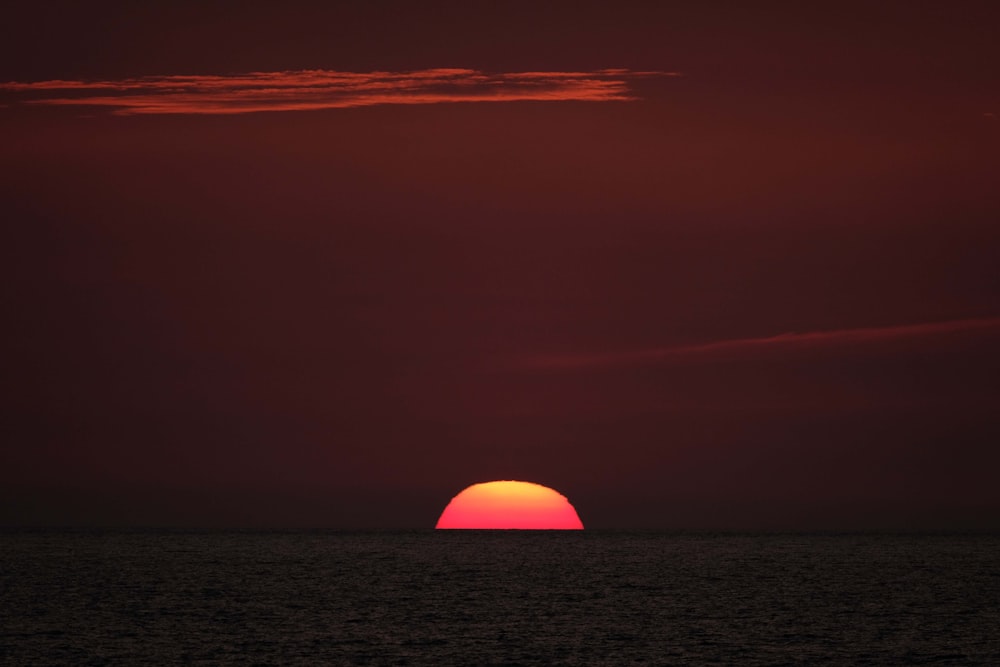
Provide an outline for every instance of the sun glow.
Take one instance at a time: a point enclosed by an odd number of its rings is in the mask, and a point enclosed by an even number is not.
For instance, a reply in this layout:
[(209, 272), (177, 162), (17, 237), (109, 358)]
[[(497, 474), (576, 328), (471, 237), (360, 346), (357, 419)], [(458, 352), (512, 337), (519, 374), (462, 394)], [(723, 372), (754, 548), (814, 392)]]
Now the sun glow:
[(481, 483), (470, 486), (454, 497), (442, 513), (436, 525), (436, 529), (547, 529), (582, 530), (583, 525), (576, 511), (565, 496), (550, 488), (535, 483), (507, 480)]

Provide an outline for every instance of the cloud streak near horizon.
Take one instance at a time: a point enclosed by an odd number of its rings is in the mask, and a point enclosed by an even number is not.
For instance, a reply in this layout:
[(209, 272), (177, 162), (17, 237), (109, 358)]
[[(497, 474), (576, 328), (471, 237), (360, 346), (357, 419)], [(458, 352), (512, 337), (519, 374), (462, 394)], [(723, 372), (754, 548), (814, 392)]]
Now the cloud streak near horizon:
[(765, 337), (733, 339), (697, 344), (635, 350), (593, 355), (541, 356), (525, 360), (524, 368), (562, 370), (623, 367), (661, 364), (666, 365), (707, 361), (741, 359), (769, 352), (872, 344), (902, 340), (978, 332), (992, 334), (1000, 333), (1000, 317), (994, 317), (880, 327), (858, 328), (798, 333), (791, 332)]
[(612, 102), (638, 100), (629, 83), (638, 78), (680, 76), (675, 72), (634, 71), (625, 69), (605, 69), (588, 72), (556, 72), (548, 71), (488, 73), (470, 69), (431, 69), (407, 72), (342, 72), (320, 69), (276, 72), (257, 72), (235, 75), (172, 75), (96, 81), (66, 80), (0, 83), (0, 90), (21, 104), (59, 106), (87, 106), (108, 107), (115, 115), (161, 114), (229, 114), (345, 108), (387, 104), (426, 104), (464, 102), (568, 101)]

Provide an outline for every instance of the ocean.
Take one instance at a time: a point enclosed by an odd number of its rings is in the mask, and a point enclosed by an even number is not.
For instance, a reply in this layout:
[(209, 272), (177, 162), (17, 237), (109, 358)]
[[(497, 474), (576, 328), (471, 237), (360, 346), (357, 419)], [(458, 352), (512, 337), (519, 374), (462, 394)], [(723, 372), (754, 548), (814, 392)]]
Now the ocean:
[(1000, 664), (1000, 534), (880, 534), (678, 533), (575, 531), (227, 532), (6, 530), (0, 534), (0, 663), (12, 665), (145, 665), (182, 663), (232, 665), (364, 665), (899, 664)]

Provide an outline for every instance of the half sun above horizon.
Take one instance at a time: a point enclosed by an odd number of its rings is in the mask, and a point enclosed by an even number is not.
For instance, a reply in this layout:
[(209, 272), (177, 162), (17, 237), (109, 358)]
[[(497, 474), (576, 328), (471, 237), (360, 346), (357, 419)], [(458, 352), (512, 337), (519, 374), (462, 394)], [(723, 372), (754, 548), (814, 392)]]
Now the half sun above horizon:
[(567, 498), (553, 489), (539, 484), (520, 481), (505, 480), (480, 483), (469, 486), (453, 498), (442, 513), (436, 525), (436, 529), (526, 529), (583, 530), (583, 525), (576, 511)]

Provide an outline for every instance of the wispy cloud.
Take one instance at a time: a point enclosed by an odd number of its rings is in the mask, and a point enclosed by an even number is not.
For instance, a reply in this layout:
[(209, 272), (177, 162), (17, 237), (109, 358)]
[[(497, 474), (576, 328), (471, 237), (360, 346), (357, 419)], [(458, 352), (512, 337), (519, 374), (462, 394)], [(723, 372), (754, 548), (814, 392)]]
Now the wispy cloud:
[(227, 114), (343, 108), (385, 104), (427, 104), (455, 102), (568, 101), (625, 101), (637, 99), (629, 82), (642, 77), (679, 76), (674, 72), (635, 71), (623, 69), (606, 69), (589, 72), (527, 72), (489, 73), (468, 69), (430, 69), (410, 72), (341, 72), (329, 70), (309, 70), (274, 72), (258, 72), (235, 75), (174, 75), (98, 81), (64, 80), (0, 83), (0, 89), (20, 104), (109, 107), (117, 115), (152, 114)]
[(642, 349), (601, 354), (563, 356), (555, 355), (534, 357), (525, 361), (523, 366), (527, 368), (550, 369), (606, 368), (660, 364), (666, 365), (714, 360), (741, 359), (771, 351), (871, 344), (915, 338), (942, 336), (971, 332), (1000, 333), (1000, 317), (994, 318), (967, 319), (884, 327), (858, 328), (800, 333), (790, 332), (766, 337), (731, 339), (698, 344)]

